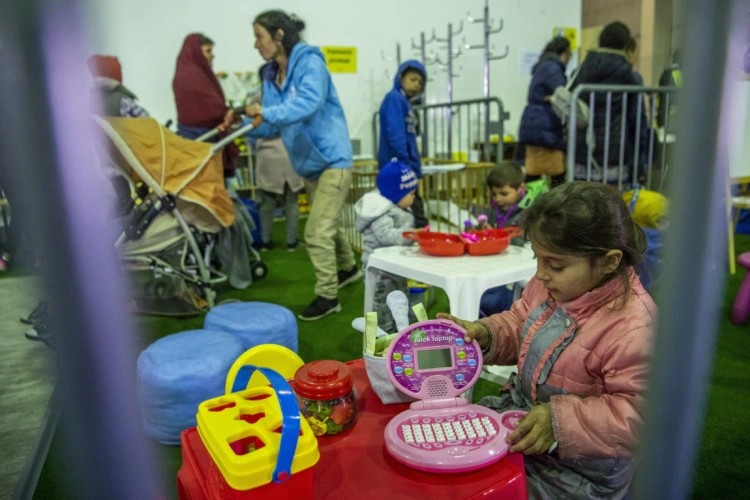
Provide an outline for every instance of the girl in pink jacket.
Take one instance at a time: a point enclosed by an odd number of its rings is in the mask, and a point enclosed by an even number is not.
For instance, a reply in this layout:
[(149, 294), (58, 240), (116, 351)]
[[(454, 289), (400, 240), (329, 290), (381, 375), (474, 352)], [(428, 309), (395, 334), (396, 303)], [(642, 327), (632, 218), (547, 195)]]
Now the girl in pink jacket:
[(486, 397), (479, 403), (501, 412), (515, 408), (530, 411), (507, 440), (513, 444), (510, 451), (525, 453), (529, 498), (618, 499), (627, 493), (634, 467), (633, 456), (642, 419), (651, 345), (657, 309), (633, 270), (647, 247), (643, 231), (632, 221), (627, 207), (614, 188), (601, 184), (572, 181), (541, 195), (526, 212), (523, 227), (538, 261), (537, 272), (518, 301), (508, 311), (471, 323), (440, 313), (438, 317), (454, 320), (469, 331), (467, 338), (475, 338), (483, 349), (485, 364), (517, 364), (518, 372), (513, 373), (498, 397)]

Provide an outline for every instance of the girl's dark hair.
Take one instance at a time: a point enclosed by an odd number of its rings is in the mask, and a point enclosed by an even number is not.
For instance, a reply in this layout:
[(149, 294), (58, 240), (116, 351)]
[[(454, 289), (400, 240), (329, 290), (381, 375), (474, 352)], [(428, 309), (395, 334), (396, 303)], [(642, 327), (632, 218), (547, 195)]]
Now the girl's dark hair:
[(623, 23), (618, 21), (609, 24), (603, 29), (599, 37), (599, 47), (620, 50), (625, 50), (631, 39), (631, 34), (629, 28)]
[(499, 165), (493, 168), (488, 175), (486, 182), (489, 188), (502, 188), (506, 186), (510, 186), (514, 189), (518, 189), (523, 182), (525, 177), (522, 168), (514, 162), (510, 161), (502, 161)]
[(562, 55), (564, 53), (570, 49), (570, 44), (569, 40), (564, 37), (556, 37), (549, 42), (545, 47), (542, 54), (552, 53), (558, 56)]
[(212, 46), (214, 45), (214, 41), (208, 37), (200, 33), (199, 38), (200, 36), (199, 41), (201, 46), (211, 45)]
[(554, 253), (589, 257), (593, 262), (611, 250), (617, 249), (623, 251), (623, 257), (613, 277), (618, 277), (624, 285), (623, 304), (627, 300), (631, 288), (629, 274), (629, 268), (637, 265), (641, 260), (647, 246), (646, 236), (641, 228), (634, 223), (627, 206), (616, 189), (605, 184), (578, 181), (563, 184), (537, 197), (533, 204), (525, 211), (523, 225), (526, 240), (536, 243)]
[(275, 37), (276, 33), (279, 29), (283, 30), (284, 34), (281, 42), (286, 54), (290, 55), (294, 46), (300, 41), (300, 34), (305, 28), (305, 23), (293, 14), (289, 15), (280, 10), (269, 10), (258, 15), (253, 23), (258, 24), (267, 30), (272, 37)]

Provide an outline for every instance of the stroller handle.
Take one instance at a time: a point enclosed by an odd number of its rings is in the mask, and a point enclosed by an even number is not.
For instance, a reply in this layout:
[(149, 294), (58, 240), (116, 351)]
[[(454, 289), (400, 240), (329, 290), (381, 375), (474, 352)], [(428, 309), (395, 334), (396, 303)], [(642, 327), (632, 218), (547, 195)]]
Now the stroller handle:
[(212, 148), (212, 152), (214, 153), (220, 150), (236, 138), (241, 136), (256, 128), (261, 124), (263, 120), (261, 115), (257, 115), (254, 119), (252, 123), (238, 129), (221, 140), (215, 144)]

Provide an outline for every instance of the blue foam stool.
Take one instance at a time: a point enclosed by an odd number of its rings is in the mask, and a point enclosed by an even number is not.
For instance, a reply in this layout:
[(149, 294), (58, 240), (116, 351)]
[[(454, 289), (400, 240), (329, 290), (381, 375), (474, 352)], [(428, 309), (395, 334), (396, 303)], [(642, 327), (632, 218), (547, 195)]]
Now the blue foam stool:
[(200, 330), (191, 330), (162, 338), (151, 345), (140, 354), (137, 361), (138, 389), (143, 423), (146, 434), (164, 444), (179, 445), (181, 431), (196, 426), (196, 415), (199, 403), (223, 395), (226, 377), (232, 365), (245, 351), (241, 343), (235, 336), (223, 332)]
[(260, 302), (243, 302), (226, 304), (214, 308), (206, 316), (204, 322), (204, 329), (231, 333), (241, 340), (245, 350), (263, 344), (276, 344), (281, 345), (297, 353), (298, 349), (298, 329), (296, 319), (293, 313), (284, 307), (275, 304)]

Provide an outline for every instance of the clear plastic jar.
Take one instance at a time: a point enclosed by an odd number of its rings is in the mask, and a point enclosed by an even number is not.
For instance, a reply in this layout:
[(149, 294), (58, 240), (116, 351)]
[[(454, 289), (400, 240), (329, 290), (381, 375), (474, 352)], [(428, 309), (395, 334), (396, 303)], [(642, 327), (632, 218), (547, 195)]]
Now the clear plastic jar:
[(350, 427), (355, 422), (357, 413), (356, 398), (351, 371), (347, 365), (337, 361), (324, 360), (309, 363), (300, 368), (295, 375), (292, 386), (297, 398), (302, 416), (306, 419), (316, 436), (335, 435)]

